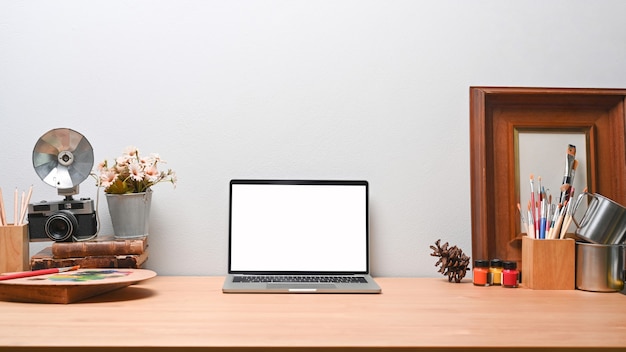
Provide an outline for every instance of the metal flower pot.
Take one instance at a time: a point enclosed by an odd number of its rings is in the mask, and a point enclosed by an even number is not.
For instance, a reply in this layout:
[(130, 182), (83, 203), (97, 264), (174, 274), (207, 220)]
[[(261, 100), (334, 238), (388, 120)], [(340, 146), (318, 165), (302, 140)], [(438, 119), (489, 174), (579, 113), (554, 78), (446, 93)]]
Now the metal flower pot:
[(152, 192), (149, 188), (146, 192), (139, 193), (119, 194), (106, 194), (107, 200), (115, 237), (124, 239), (129, 238), (135, 238), (148, 236), (150, 208), (151, 204)]

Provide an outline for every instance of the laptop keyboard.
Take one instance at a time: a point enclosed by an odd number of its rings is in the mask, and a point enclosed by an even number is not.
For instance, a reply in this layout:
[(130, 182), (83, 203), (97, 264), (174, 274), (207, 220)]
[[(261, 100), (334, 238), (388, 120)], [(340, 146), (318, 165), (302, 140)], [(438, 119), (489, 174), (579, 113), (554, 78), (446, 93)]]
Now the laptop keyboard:
[(233, 278), (233, 282), (238, 283), (367, 283), (367, 281), (364, 277), (354, 276), (274, 276), (262, 275), (258, 276), (252, 275), (247, 275), (245, 276), (236, 276)]

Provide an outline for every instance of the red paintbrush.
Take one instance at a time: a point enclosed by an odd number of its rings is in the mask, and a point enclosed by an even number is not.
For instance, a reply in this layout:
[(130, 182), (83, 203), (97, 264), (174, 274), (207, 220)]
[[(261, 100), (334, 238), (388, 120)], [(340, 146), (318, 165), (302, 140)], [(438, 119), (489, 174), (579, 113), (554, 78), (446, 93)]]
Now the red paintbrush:
[(79, 265), (75, 265), (77, 266), (58, 268), (44, 269), (32, 271), (27, 271), (9, 274), (0, 276), (0, 280), (7, 280), (21, 278), (36, 276), (63, 272), (75, 270), (79, 269), (80, 267)]

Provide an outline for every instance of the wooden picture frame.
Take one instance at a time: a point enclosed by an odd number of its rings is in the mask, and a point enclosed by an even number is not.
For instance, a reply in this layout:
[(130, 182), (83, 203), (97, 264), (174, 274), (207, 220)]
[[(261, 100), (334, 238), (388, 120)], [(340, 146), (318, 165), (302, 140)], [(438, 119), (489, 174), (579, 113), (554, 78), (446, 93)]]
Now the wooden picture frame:
[(626, 204), (626, 148), (625, 144), (626, 112), (626, 89), (541, 88), (491, 87), (470, 87), (470, 155), (472, 254), (474, 259), (489, 259), (496, 258), (521, 262), (521, 241), (522, 233), (517, 206), (520, 200), (519, 187), (519, 177), (516, 173), (516, 163), (517, 153), (516, 134), (521, 130), (546, 131), (551, 133), (568, 132), (581, 132), (587, 135), (587, 186), (589, 191), (601, 194), (621, 204)]

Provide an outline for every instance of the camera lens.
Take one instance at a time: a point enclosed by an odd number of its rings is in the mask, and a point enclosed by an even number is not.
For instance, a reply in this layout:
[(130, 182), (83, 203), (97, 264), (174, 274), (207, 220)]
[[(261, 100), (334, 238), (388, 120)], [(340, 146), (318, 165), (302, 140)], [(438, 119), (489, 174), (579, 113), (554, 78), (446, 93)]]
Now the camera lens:
[(62, 210), (48, 217), (45, 224), (45, 231), (47, 236), (51, 239), (58, 242), (71, 240), (78, 227), (78, 223), (76, 218), (73, 213), (65, 210)]

